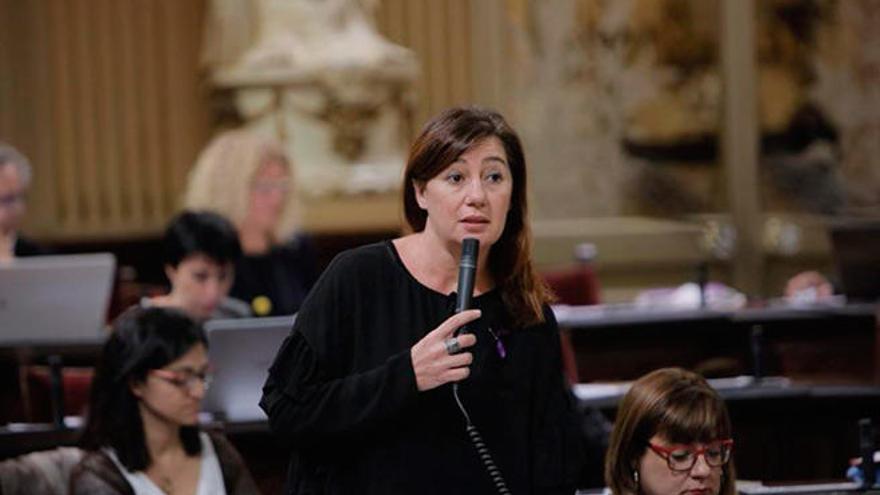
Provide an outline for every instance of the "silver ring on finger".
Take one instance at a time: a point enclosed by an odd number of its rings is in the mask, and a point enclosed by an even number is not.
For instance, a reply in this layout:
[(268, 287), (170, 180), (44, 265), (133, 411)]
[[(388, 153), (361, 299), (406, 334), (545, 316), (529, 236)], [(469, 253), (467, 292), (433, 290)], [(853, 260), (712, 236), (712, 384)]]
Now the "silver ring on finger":
[(446, 350), (449, 355), (456, 354), (461, 351), (461, 347), (459, 341), (454, 337), (447, 339), (443, 341)]

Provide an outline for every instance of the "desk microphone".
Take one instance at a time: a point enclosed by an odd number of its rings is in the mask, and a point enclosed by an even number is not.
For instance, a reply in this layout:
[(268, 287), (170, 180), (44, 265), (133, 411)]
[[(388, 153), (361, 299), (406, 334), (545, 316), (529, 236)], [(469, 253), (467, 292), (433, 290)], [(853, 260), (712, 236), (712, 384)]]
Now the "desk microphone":
[[(479, 247), (479, 240), (475, 238), (465, 238), (462, 243), (461, 255), (459, 265), (458, 284), (456, 298), (455, 314), (459, 313), (470, 308), (473, 294)], [(456, 337), (466, 330), (467, 325), (465, 325), (455, 331)]]

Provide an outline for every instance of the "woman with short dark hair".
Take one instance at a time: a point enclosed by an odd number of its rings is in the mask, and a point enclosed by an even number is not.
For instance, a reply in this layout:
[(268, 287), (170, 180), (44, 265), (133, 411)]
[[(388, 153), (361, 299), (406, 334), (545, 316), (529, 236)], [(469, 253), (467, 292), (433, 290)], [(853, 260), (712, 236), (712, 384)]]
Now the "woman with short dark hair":
[(635, 381), (620, 403), (606, 456), (605, 480), (613, 495), (677, 495), (681, 493), (702, 493), (706, 495), (735, 495), (735, 470), (732, 455), (733, 444), (730, 419), (724, 401), (702, 376), (680, 368), (664, 368), (653, 371)]
[(241, 257), (242, 253), (236, 229), (230, 221), (218, 214), (206, 211), (183, 211), (174, 217), (167, 226), (162, 241), (164, 271), (171, 285), (170, 293), (140, 300), (140, 307), (160, 306), (180, 308), (198, 322), (213, 318), (231, 318), (251, 316), (247, 303), (228, 296), (235, 277), (235, 264)]
[(71, 474), (71, 493), (84, 495), (235, 494), (258, 493), (254, 483), (239, 454), (224, 437), (199, 431), (198, 416), (202, 399), (209, 383), (210, 371), (207, 355), (207, 340), (201, 327), (180, 311), (160, 308), (134, 309), (119, 318), (103, 349), (92, 384), (87, 421), (80, 444), (88, 453)]

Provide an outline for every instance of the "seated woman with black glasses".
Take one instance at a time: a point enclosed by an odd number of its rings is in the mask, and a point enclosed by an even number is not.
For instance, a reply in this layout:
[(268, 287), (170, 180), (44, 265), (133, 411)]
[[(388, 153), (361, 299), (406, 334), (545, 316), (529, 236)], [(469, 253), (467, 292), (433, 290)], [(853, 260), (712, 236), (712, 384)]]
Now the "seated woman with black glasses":
[(614, 495), (677, 495), (683, 493), (706, 495), (735, 495), (735, 468), (731, 457), (733, 445), (729, 415), (723, 400), (704, 378), (692, 372), (678, 368), (662, 368), (654, 371), (638, 379), (621, 401), (606, 457), (605, 480)]
[(117, 319), (113, 332), (104, 346), (92, 385), (87, 423), (80, 443), (87, 453), (71, 474), (70, 494), (95, 495), (227, 494), (234, 495), (259, 493), (237, 450), (223, 436), (199, 431), (198, 418), (201, 402), (209, 383), (210, 371), (207, 355), (207, 341), (202, 328), (179, 310), (159, 308), (135, 309)]

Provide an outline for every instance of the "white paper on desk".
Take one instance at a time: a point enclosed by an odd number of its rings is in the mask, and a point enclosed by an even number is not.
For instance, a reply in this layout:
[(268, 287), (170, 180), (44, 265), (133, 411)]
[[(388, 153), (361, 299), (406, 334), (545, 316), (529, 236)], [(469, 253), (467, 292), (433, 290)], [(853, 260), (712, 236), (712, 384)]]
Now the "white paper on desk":
[(573, 392), (578, 399), (585, 400), (609, 398), (619, 397), (626, 393), (632, 385), (630, 381), (623, 383), (581, 383), (573, 385)]

